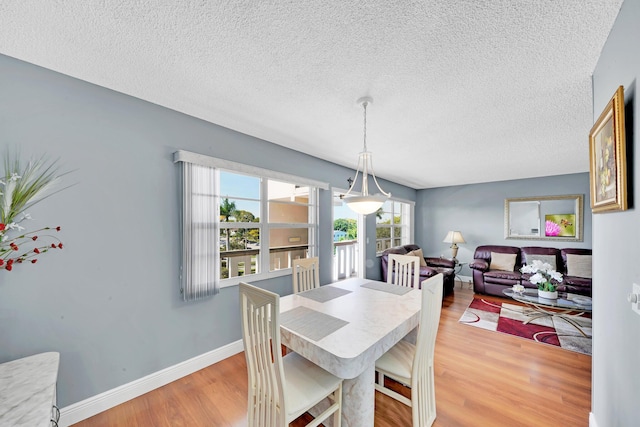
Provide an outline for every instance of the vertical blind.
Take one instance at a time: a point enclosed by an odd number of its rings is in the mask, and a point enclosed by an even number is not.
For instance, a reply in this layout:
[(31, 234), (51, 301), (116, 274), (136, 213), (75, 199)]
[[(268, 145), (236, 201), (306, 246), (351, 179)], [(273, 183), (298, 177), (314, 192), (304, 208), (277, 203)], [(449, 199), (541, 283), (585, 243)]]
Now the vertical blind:
[(216, 230), (215, 169), (182, 161), (180, 162), (182, 170), (182, 189), (181, 193), (182, 201), (181, 230), (182, 251), (181, 266), (181, 292), (185, 301), (196, 300), (219, 293), (219, 288), (215, 275), (215, 268), (217, 264), (215, 260)]

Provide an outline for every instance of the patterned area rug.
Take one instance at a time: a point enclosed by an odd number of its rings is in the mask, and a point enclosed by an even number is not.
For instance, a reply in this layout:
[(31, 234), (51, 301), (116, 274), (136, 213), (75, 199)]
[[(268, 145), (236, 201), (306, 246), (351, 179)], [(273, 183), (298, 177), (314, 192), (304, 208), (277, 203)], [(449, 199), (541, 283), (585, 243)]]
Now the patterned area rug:
[(501, 332), (533, 340), (537, 342), (560, 347), (564, 349), (591, 355), (592, 344), (591, 340), (592, 330), (592, 318), (582, 316), (575, 318), (577, 323), (587, 336), (586, 338), (573, 326), (563, 319), (556, 316), (547, 316), (536, 319), (527, 324), (522, 323), (530, 318), (526, 313), (531, 309), (515, 304), (487, 301), (479, 297), (474, 297), (474, 299), (458, 322), (484, 329)]

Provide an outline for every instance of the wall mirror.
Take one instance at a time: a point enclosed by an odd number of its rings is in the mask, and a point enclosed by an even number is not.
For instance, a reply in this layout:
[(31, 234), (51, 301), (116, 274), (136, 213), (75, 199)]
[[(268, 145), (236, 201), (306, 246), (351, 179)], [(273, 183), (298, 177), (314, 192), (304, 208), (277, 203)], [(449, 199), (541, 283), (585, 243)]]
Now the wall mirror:
[(542, 240), (571, 241), (583, 241), (583, 202), (584, 196), (580, 194), (575, 195), (547, 196), (505, 199), (504, 218), (506, 239)]

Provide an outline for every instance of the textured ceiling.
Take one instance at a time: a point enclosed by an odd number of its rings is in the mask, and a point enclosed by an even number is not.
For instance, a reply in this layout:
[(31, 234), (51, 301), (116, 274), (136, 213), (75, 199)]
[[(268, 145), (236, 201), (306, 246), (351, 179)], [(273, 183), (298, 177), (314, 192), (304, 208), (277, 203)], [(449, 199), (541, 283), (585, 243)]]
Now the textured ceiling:
[(588, 134), (593, 122), (591, 74), (623, 0), (466, 0), (273, 1), (65, 0), (0, 0), (0, 53), (38, 65), (352, 168), (362, 147), (362, 109), (355, 100), (369, 94), (375, 101), (368, 109), (368, 145), (377, 175), (417, 189), (588, 171)]

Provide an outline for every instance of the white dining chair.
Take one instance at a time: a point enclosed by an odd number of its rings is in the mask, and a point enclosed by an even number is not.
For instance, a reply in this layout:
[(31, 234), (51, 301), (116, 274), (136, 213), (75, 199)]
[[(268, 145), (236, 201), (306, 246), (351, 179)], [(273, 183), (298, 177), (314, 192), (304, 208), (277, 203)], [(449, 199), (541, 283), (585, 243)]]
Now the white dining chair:
[(400, 286), (411, 287), (419, 290), (420, 268), (420, 262), (419, 257), (406, 255), (394, 254), (389, 254), (388, 258), (387, 283), (395, 284)]
[(322, 401), (329, 397), (330, 406), (319, 415), (308, 426), (317, 426), (333, 414), (333, 425), (339, 427), (341, 422), (342, 400), (342, 380), (314, 364), (296, 353), (291, 353), (283, 357), (281, 351), (279, 315), (279, 295), (245, 283), (240, 283), (239, 287), (242, 321), (242, 333), (248, 373), (248, 427), (284, 427)]
[[(417, 427), (427, 427), (432, 425), (436, 417), (434, 373), (434, 351), (441, 311), (443, 287), (443, 275), (439, 274), (422, 282), (422, 298), (419, 328), (415, 345), (405, 340), (399, 342), (375, 362), (376, 375), (375, 389), (399, 401), (412, 408), (412, 426)], [(411, 400), (404, 396), (384, 386), (385, 376), (411, 388)]]
[(313, 257), (311, 258), (297, 259), (293, 261), (293, 293), (298, 293), (320, 287), (319, 276), (319, 257)]

